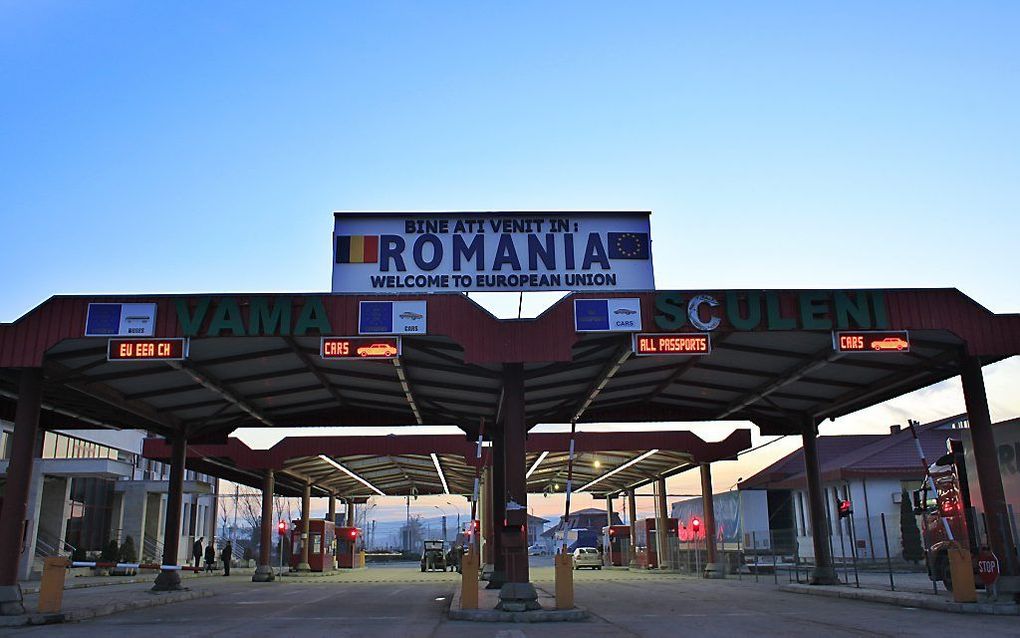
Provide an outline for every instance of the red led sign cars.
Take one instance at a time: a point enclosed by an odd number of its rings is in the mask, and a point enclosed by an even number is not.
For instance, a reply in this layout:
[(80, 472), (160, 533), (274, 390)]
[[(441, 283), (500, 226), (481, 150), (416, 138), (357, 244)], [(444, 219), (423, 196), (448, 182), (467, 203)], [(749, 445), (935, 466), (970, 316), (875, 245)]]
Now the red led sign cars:
[(357, 359), (392, 359), (398, 357), (401, 353), (401, 342), (399, 337), (322, 337), (320, 347), (320, 355), (323, 359), (334, 360)]
[(833, 332), (833, 347), (838, 352), (844, 353), (867, 352), (909, 352), (910, 348), (909, 335), (907, 331), (857, 331), (853, 332)]
[(182, 338), (151, 338), (149, 339), (110, 339), (108, 343), (108, 361), (160, 361), (184, 360), (188, 355), (188, 339)]
[(644, 334), (638, 333), (633, 336), (633, 350), (635, 354), (640, 356), (663, 355), (706, 355), (711, 353), (711, 339), (709, 333), (694, 333)]

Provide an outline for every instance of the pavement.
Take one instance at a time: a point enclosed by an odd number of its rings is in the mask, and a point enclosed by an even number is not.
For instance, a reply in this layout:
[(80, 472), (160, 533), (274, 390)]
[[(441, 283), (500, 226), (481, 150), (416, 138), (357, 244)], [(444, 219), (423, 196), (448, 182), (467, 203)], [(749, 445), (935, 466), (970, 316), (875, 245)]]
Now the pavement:
[[(744, 579), (706, 580), (683, 575), (613, 570), (574, 572), (576, 602), (590, 611), (590, 619), (584, 622), (531, 624), (479, 623), (449, 619), (448, 610), (459, 580), (457, 573), (420, 573), (415, 565), (406, 564), (341, 573), (330, 577), (281, 579), (271, 583), (250, 583), (250, 575), (196, 579), (192, 589), (210, 592), (208, 596), (161, 606), (117, 613), (80, 622), (42, 627), (0, 628), (0, 636), (84, 637), (104, 634), (152, 638), (200, 636), (235, 637), (323, 636), (420, 637), (452, 638), (483, 636), (503, 638), (536, 637), (666, 636), (680, 633), (702, 636), (841, 636), (931, 636), (932, 630), (950, 635), (1018, 636), (1017, 617), (955, 614), (913, 607), (787, 592), (769, 582)], [(68, 590), (65, 595), (69, 605), (73, 597), (106, 595), (111, 600), (143, 594), (146, 583)], [(550, 590), (554, 579), (553, 568), (537, 561), (531, 573), (535, 585)]]

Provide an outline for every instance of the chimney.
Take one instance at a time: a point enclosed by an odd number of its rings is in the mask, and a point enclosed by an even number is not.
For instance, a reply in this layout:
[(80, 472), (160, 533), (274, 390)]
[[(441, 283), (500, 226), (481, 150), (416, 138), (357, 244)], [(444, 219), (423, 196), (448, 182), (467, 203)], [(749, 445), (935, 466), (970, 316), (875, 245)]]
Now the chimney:
[(895, 434), (901, 431), (901, 426), (898, 424), (894, 424), (889, 427), (890, 433), (891, 434)]

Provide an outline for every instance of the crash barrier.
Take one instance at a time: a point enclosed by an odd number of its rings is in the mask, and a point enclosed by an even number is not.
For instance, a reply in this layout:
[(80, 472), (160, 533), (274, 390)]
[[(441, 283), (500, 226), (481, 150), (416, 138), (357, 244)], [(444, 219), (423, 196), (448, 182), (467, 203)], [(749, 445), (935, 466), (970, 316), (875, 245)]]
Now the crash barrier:
[(555, 596), (557, 609), (572, 609), (574, 605), (573, 568), (573, 558), (572, 554), (568, 552), (565, 544), (554, 557), (555, 571)]
[(974, 576), (972, 567), (971, 554), (966, 548), (955, 545), (947, 550), (953, 588), (953, 597), (955, 602), (966, 602), (971, 603), (977, 601)]
[(477, 552), (469, 551), (461, 557), (461, 574), (462, 578), (461, 595), (461, 609), (477, 609), (479, 594), (478, 579), (479, 569)]
[(203, 568), (191, 566), (175, 566), (161, 565), (157, 563), (128, 563), (114, 562), (92, 561), (73, 561), (68, 566), (75, 568), (82, 567), (97, 568), (120, 569), (144, 569), (168, 571), (188, 571), (199, 572)]
[(70, 563), (66, 557), (53, 556), (45, 558), (39, 592), (38, 613), (58, 613), (61, 609), (67, 568)]

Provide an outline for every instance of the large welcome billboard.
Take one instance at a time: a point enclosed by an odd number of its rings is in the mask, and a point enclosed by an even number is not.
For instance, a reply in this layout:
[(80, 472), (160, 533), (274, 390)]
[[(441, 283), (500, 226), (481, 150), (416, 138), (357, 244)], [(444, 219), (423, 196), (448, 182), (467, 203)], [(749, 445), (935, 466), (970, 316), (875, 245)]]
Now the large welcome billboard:
[(336, 212), (334, 225), (332, 291), (336, 293), (370, 293), (563, 290), (576, 291), (654, 290), (649, 212), (505, 212), (389, 213)]

